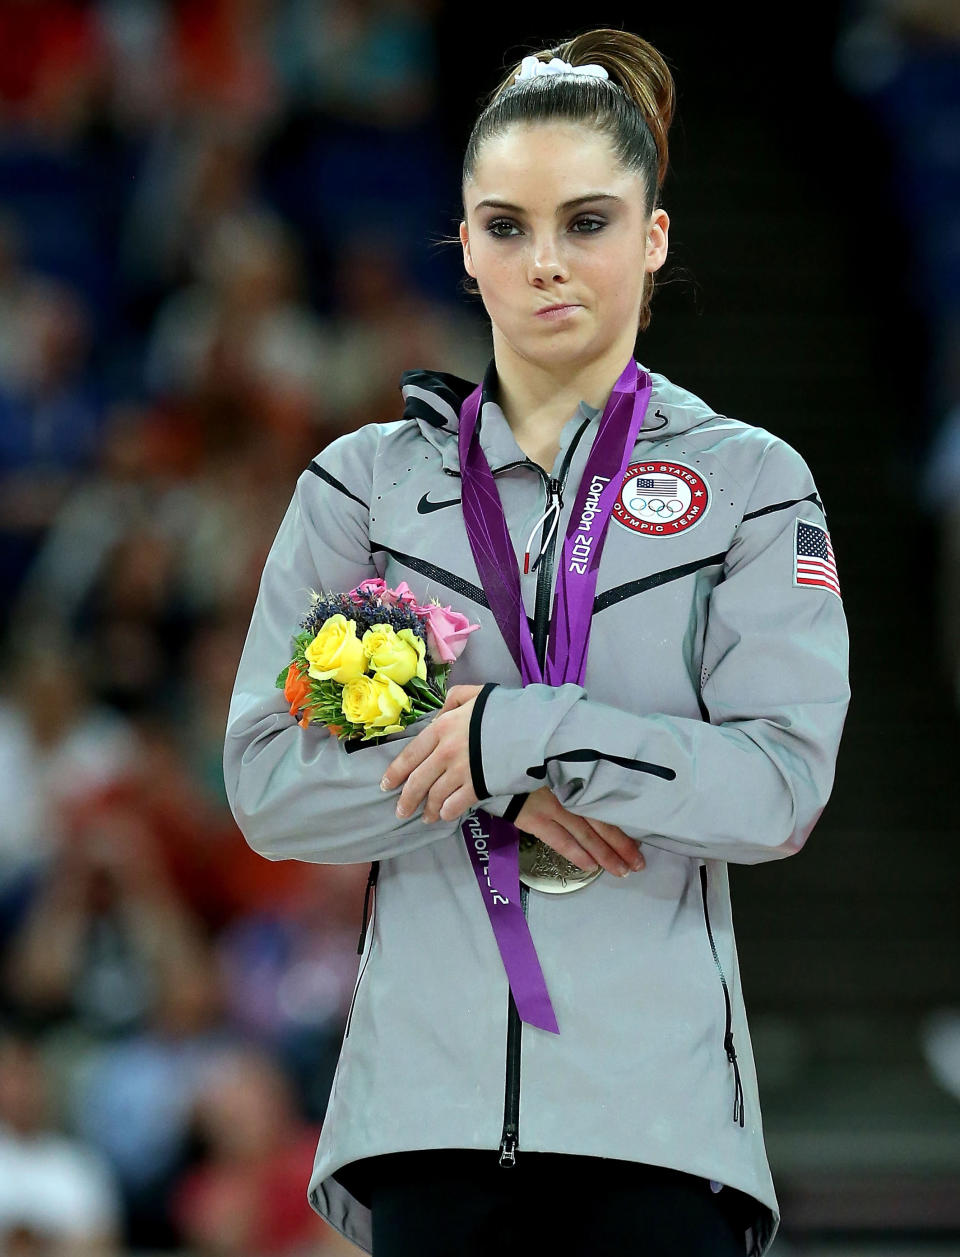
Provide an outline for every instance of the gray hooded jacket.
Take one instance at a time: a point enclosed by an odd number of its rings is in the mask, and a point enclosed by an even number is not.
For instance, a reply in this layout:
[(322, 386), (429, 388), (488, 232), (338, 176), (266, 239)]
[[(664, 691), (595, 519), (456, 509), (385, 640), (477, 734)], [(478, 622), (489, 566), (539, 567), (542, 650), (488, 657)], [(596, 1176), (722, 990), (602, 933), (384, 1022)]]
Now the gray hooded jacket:
[[(372, 912), (363, 907), (362, 957), (308, 1192), (313, 1208), (365, 1252), (372, 1252), (370, 1211), (336, 1176), (360, 1157), (426, 1148), (486, 1149), (504, 1165), (529, 1150), (610, 1157), (669, 1167), (746, 1192), (757, 1204), (743, 1237), (746, 1257), (763, 1257), (781, 1217), (765, 1151), (758, 1090), (733, 931), (727, 865), (779, 860), (801, 850), (829, 798), (849, 698), (847, 629), (823, 506), (804, 458), (770, 431), (724, 416), (659, 373), (602, 551), (584, 685), (523, 685), (479, 583), (459, 504), (458, 413), (474, 384), (449, 374), (416, 370), (403, 373), (404, 418), (364, 426), (329, 443), (301, 475), (267, 558), (229, 709), (224, 755), (225, 786), (233, 814), (250, 847), (268, 858), (335, 864), (371, 862)], [(560, 1027), (557, 1035), (520, 1023), (458, 821), (395, 817), (396, 796), (378, 788), (383, 771), (421, 724), (349, 750), (326, 732), (297, 725), (275, 683), (312, 590), (345, 591), (372, 576), (409, 584), (420, 602), (434, 597), (480, 623), (450, 672), (449, 684), (482, 684), (470, 721), (471, 772), (482, 809), (514, 819), (528, 792), (547, 784), (570, 811), (619, 826), (642, 844), (647, 868), (622, 879), (604, 874), (569, 895), (522, 890), (522, 902)], [(552, 476), (524, 455), (496, 401), (493, 360), (484, 377), (479, 437), (503, 502), (535, 646), (544, 659), (557, 556), (600, 414), (583, 402), (562, 430)], [(560, 521), (536, 569), (523, 576), (523, 549), (553, 490), (562, 496)]]

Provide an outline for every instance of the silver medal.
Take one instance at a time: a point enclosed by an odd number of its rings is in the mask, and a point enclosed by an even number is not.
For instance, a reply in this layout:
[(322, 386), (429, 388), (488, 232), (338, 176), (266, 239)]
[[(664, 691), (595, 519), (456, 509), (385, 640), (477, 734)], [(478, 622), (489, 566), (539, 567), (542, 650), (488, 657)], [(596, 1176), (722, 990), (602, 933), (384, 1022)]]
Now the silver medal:
[(520, 831), (518, 857), (519, 879), (529, 887), (547, 893), (569, 893), (580, 889), (594, 880), (603, 871), (600, 867), (592, 871), (584, 870), (558, 853), (551, 847), (532, 835)]

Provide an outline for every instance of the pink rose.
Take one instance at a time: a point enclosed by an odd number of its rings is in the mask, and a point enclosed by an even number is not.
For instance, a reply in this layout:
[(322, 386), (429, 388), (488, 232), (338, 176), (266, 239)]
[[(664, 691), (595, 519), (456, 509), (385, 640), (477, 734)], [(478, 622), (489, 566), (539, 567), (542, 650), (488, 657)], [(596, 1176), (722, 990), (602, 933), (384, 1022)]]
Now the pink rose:
[(358, 604), (361, 600), (357, 598), (353, 596), (360, 593), (367, 593), (381, 597), (386, 588), (386, 582), (381, 578), (370, 578), (360, 583), (355, 589), (349, 591), (349, 596)]
[(414, 611), (420, 610), (413, 593), (405, 581), (400, 583), (395, 590), (389, 589), (382, 578), (369, 578), (362, 582), (349, 594), (355, 603), (359, 603), (360, 599), (353, 596), (362, 593), (366, 593), (377, 597), (384, 606), (392, 607), (402, 603)]
[(411, 610), (416, 611), (420, 609), (412, 592), (406, 582), (402, 580), (395, 590), (385, 589), (381, 596), (381, 600), (388, 606), (403, 604), (407, 605)]
[(452, 663), (462, 652), (466, 643), (466, 637), (481, 626), (477, 624), (470, 625), (465, 615), (451, 610), (450, 606), (443, 608), (433, 604), (429, 604), (421, 609), (421, 618), (426, 622), (428, 655), (433, 663)]

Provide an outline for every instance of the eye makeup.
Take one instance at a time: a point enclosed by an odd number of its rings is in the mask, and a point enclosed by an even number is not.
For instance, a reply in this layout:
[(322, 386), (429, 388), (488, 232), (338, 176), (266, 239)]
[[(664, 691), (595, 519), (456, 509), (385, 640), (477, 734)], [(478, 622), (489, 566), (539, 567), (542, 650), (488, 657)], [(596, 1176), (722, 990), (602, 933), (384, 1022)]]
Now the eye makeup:
[[(574, 234), (583, 235), (589, 235), (596, 234), (607, 225), (606, 220), (596, 217), (580, 216), (571, 225), (571, 229), (585, 228), (581, 230), (574, 230)], [(492, 219), (483, 229), (495, 239), (508, 239), (513, 238), (512, 233), (506, 233), (496, 229), (502, 226), (514, 226), (512, 220), (503, 217)]]

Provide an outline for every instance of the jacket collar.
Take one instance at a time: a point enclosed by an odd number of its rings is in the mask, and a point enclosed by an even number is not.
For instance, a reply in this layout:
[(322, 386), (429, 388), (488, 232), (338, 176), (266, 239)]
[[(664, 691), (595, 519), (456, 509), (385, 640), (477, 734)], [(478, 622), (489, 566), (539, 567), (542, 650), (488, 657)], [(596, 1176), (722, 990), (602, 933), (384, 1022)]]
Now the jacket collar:
[[(404, 418), (417, 420), (425, 437), (441, 452), (443, 470), (458, 474), (460, 470), (458, 445), (460, 408), (466, 397), (477, 387), (475, 383), (448, 373), (417, 369), (402, 372), (401, 389), (405, 401)], [(517, 443), (501, 408), (495, 399), (497, 378), (495, 360), (491, 357), (481, 382), (481, 402), (478, 414), (477, 430), (481, 446), (492, 472), (525, 460), (526, 456)], [(567, 440), (566, 428), (562, 439)]]
[[(404, 400), (403, 418), (416, 421), (426, 439), (441, 453), (443, 469), (459, 474), (458, 436), (460, 407), (477, 383), (446, 372), (418, 368), (404, 371), (401, 376), (401, 390)], [(662, 438), (683, 431), (716, 415), (701, 399), (638, 363), (642, 370), (648, 370), (654, 383), (646, 418), (636, 440)], [(494, 399), (497, 381), (495, 359), (491, 357), (483, 376), (478, 428), (481, 447), (493, 472), (526, 458), (516, 442), (502, 409)], [(597, 423), (601, 412), (581, 400), (576, 412), (561, 431), (559, 447), (564, 449), (585, 417)]]

